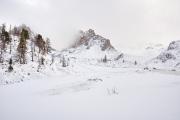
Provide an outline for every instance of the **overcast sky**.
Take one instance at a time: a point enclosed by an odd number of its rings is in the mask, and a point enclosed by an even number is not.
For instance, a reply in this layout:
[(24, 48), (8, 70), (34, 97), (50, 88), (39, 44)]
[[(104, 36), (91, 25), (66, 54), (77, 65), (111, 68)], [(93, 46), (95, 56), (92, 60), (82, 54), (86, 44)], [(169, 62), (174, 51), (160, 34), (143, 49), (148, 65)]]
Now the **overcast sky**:
[(77, 31), (81, 29), (86, 30), (90, 28), (94, 29), (97, 33), (111, 40), (113, 45), (120, 50), (130, 48), (139, 48), (148, 43), (161, 43), (166, 44), (173, 40), (177, 40), (180, 39), (180, 0), (0, 0), (0, 23), (16, 24), (18, 25), (23, 23), (28, 25), (36, 32), (38, 32), (48, 37), (52, 40), (52, 44), (58, 49), (60, 50), (63, 48), (67, 47), (74, 38)]

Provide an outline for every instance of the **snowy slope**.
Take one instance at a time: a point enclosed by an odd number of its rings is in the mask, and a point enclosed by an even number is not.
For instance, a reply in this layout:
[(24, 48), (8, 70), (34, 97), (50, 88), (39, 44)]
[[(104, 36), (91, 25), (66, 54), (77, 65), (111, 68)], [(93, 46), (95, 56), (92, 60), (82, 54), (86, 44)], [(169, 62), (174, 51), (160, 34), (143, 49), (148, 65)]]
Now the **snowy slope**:
[(149, 65), (151, 66), (155, 66), (159, 67), (163, 69), (179, 69), (180, 67), (180, 40), (176, 40), (178, 41), (173, 41), (169, 44), (168, 48), (163, 51), (156, 57), (151, 61)]
[(141, 69), (133, 68), (114, 68), (82, 64), (76, 64), (72, 69), (59, 69), (57, 74), (52, 74), (47, 77), (43, 76), (39, 79), (32, 79), (31, 81), (27, 81), (20, 84), (15, 84), (4, 86), (0, 86), (0, 119), (3, 120), (52, 120), (90, 120), (121, 120), (119, 119), (128, 120), (179, 120), (180, 118), (179, 112), (180, 106), (179, 102), (180, 98), (180, 74), (160, 72), (155, 72), (145, 71)]
[[(32, 32), (30, 28), (24, 25), (22, 25), (17, 27), (17, 29), (21, 31), (23, 28), (29, 31), (29, 39), (27, 39), (27, 45), (26, 43), (27, 48), (26, 55), (26, 64), (20, 64), (20, 62), (18, 60), (18, 54), (17, 50), (20, 39), (20, 36), (15, 36), (17, 35), (10, 34), (11, 42), (10, 44), (7, 44), (5, 52), (2, 53), (3, 63), (0, 63), (0, 85), (8, 84), (12, 84), (17, 83), (36, 78), (41, 77), (41, 74), (51, 74), (49, 73), (53, 72), (53, 67), (51, 66), (52, 62), (52, 56), (57, 52), (56, 50), (52, 50), (52, 52), (48, 54), (42, 55), (43, 54), (39, 54), (37, 46), (36, 47), (34, 41), (36, 33)], [(9, 61), (11, 57), (12, 61), (13, 70), (12, 72), (8, 72), (9, 62)], [(40, 58), (44, 57), (44, 65), (39, 66), (40, 60)], [(32, 46), (34, 46), (33, 53), (33, 62), (32, 59)], [(10, 51), (11, 48), (11, 53)]]

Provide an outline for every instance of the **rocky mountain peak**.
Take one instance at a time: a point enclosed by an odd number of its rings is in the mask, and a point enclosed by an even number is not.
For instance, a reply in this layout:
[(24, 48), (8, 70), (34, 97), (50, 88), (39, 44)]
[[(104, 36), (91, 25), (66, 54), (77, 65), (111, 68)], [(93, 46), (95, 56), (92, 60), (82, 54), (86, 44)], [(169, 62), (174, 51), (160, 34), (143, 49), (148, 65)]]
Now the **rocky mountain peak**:
[(103, 37), (95, 33), (95, 31), (91, 29), (88, 29), (90, 30), (83, 32), (85, 31), (81, 31), (80, 34), (80, 36), (78, 40), (77, 40), (73, 46), (75, 48), (82, 46), (86, 46), (87, 49), (89, 49), (94, 46), (96, 46), (100, 47), (102, 51), (109, 50), (115, 50), (115, 48), (111, 45), (110, 40)]

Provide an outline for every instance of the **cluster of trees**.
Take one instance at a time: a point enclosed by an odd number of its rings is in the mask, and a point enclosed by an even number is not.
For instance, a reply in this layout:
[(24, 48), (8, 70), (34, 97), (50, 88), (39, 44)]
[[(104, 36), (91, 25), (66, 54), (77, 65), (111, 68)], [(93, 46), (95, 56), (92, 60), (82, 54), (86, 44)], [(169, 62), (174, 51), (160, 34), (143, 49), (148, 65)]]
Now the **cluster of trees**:
[[(48, 37), (45, 41), (41, 34), (37, 34), (35, 37), (30, 39), (28, 31), (24, 29), (23, 28), (20, 34), (20, 40), (18, 48), (19, 56), (20, 58), (19, 59), (21, 64), (25, 64), (26, 62), (25, 58), (27, 51), (27, 46), (26, 48), (27, 41), (26, 43), (27, 39), (29, 39), (31, 40), (31, 61), (34, 61), (34, 56), (36, 56), (35, 52), (36, 53), (38, 53), (38, 61), (40, 65), (44, 65), (45, 58), (44, 57), (45, 55), (50, 53), (51, 51), (51, 47), (49, 38)], [(38, 49), (36, 52), (36, 48)]]
[[(41, 34), (37, 34), (35, 37), (35, 41), (34, 42), (35, 46), (37, 46), (38, 50), (38, 60), (40, 64), (40, 65), (44, 65), (45, 58), (43, 56), (51, 52), (51, 47), (49, 38), (48, 37), (45, 41), (43, 38)], [(33, 62), (33, 57), (32, 59)], [(33, 56), (33, 52), (32, 55)], [(35, 51), (35, 48), (34, 49)]]
[[(10, 51), (9, 54), (11, 54), (12, 51), (12, 43), (11, 45), (12, 40), (11, 36), (15, 36), (19, 38), (17, 42), (18, 42), (17, 49), (14, 51), (12, 52), (16, 53), (17, 59), (15, 60), (14, 61), (19, 61), (20, 64), (26, 64), (27, 62), (27, 58), (26, 58), (28, 50), (28, 43), (30, 43), (30, 50), (32, 58), (31, 61), (34, 61), (34, 57), (37, 56), (39, 64), (44, 65), (45, 57), (44, 57), (45, 55), (50, 53), (51, 51), (50, 38), (44, 39), (41, 34), (34, 35), (31, 31), (30, 28), (24, 25), (23, 25), (19, 27), (15, 27), (12, 29), (11, 30), (11, 25), (9, 31), (6, 30), (6, 26), (4, 23), (1, 27), (0, 25), (0, 63), (3, 63), (4, 61), (4, 53), (7, 53), (7, 48), (8, 46)], [(9, 71), (13, 70), (12, 63), (13, 63), (13, 60), (12, 57), (9, 60)], [(36, 52), (36, 48), (38, 49)], [(15, 42), (15, 39), (14, 40)]]

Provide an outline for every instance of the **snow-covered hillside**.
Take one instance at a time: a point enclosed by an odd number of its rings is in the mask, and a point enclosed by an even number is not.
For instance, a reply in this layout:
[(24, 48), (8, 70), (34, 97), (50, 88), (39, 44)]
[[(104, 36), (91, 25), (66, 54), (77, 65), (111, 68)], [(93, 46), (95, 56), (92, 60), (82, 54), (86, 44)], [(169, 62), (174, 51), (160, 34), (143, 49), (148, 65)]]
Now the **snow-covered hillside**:
[(155, 66), (163, 69), (179, 69), (180, 67), (180, 40), (176, 40), (178, 41), (174, 41), (169, 44), (168, 48), (163, 51), (156, 57), (152, 60), (150, 64), (151, 66)]
[[(6, 44), (6, 46), (4, 50), (1, 49), (0, 60), (1, 58), (0, 67), (0, 85), (17, 83), (22, 82), (26, 80), (30, 80), (38, 76), (40, 77), (40, 74), (45, 73), (47, 70), (48, 72), (47, 73), (51, 72), (53, 70), (49, 70), (47, 69), (52, 69), (54, 68), (50, 67), (52, 63), (52, 57), (57, 51), (51, 48), (50, 52), (43, 54), (42, 55), (42, 51), (39, 51), (39, 49), (37, 45), (36, 44), (36, 39), (37, 33), (34, 33), (30, 28), (25, 25), (20, 25), (22, 26), (15, 27), (11, 30), (9, 30), (9, 33), (10, 43)], [(27, 30), (29, 34), (29, 38), (26, 41), (26, 46), (27, 50), (25, 52), (25, 63), (23, 64), (20, 63), (19, 56), (18, 47), (20, 43), (20, 38), (21, 40), (20, 32), (23, 30), (21, 29), (25, 29)], [(8, 71), (10, 58), (12, 60), (12, 64), (13, 70), (10, 72)], [(0, 38), (0, 43), (2, 43), (2, 41)]]

